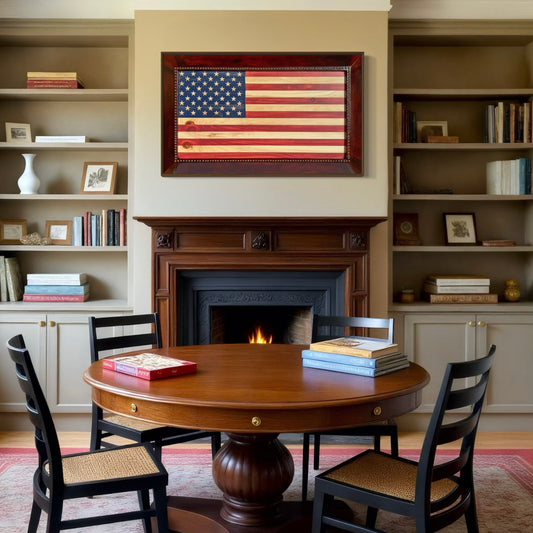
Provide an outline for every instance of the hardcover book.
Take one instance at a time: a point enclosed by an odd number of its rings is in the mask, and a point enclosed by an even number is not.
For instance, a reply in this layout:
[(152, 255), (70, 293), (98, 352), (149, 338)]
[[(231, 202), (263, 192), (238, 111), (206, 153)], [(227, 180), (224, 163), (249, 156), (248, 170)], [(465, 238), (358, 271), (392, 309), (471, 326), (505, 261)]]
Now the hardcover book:
[(144, 353), (137, 355), (103, 359), (102, 364), (103, 367), (114, 371), (131, 375), (147, 380), (151, 380), (180, 375), (194, 373), (197, 371), (197, 363), (173, 358), (151, 353)]
[(379, 368), (394, 363), (402, 362), (407, 360), (407, 356), (399, 352), (385, 355), (374, 358), (371, 358), (356, 356), (332, 353), (316, 351), (308, 349), (304, 349), (302, 352), (302, 358), (313, 360), (346, 364), (354, 366), (359, 366), (371, 368)]
[(88, 300), (90, 295), (89, 292), (85, 294), (24, 294), (22, 298), (24, 302), (83, 302)]
[(389, 343), (385, 341), (367, 340), (351, 336), (347, 336), (329, 340), (311, 343), (309, 348), (312, 350), (324, 352), (358, 356), (370, 358), (375, 358), (384, 355), (398, 352), (398, 345), (394, 343)]
[(490, 278), (480, 275), (443, 275), (433, 274), (428, 276), (426, 281), (434, 283), (437, 285), (490, 285)]
[(430, 303), (455, 304), (468, 303), (475, 304), (498, 303), (498, 294), (427, 294)]
[(434, 294), (456, 294), (489, 293), (490, 289), (490, 285), (471, 285), (467, 284), (463, 285), (438, 285), (433, 283), (425, 282), (423, 286), (423, 290), (427, 293)]
[(24, 294), (40, 294), (59, 295), (63, 294), (74, 295), (79, 295), (88, 294), (90, 291), (90, 286), (89, 281), (80, 285), (26, 285), (24, 288)]
[(319, 369), (352, 374), (370, 377), (376, 377), (396, 371), (405, 368), (409, 367), (409, 361), (405, 360), (397, 363), (392, 363), (379, 368), (366, 367), (318, 360), (305, 358), (301, 360), (304, 367)]
[(5, 264), (5, 257), (0, 255), (0, 301), (8, 301), (7, 281), (6, 277)]
[(43, 274), (31, 273), (27, 275), (27, 285), (80, 285), (87, 282), (87, 277), (86, 273), (49, 273)]
[(5, 257), (5, 270), (7, 285), (7, 289), (9, 301), (20, 301), (23, 296), (23, 284), (20, 266), (16, 257)]

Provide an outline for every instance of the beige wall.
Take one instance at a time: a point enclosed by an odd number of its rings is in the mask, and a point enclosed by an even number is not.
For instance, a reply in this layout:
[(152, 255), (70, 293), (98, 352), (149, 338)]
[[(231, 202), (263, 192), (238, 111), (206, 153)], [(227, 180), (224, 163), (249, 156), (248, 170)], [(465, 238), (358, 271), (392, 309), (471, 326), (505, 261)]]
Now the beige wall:
[[(135, 15), (134, 134), (133, 166), (135, 174), (130, 211), (133, 215), (194, 216), (387, 216), (387, 12), (292, 12), (252, 11), (248, 12), (178, 11), (137, 11)], [(365, 52), (364, 77), (364, 178), (317, 177), (313, 178), (261, 177), (221, 178), (162, 178), (160, 171), (160, 103), (161, 51), (204, 52)], [(137, 310), (148, 309), (150, 305), (149, 229), (135, 222), (133, 226), (135, 248), (133, 252), (134, 304)], [(387, 305), (386, 229), (384, 223), (373, 231), (371, 246), (372, 256), (372, 313), (385, 314)]]

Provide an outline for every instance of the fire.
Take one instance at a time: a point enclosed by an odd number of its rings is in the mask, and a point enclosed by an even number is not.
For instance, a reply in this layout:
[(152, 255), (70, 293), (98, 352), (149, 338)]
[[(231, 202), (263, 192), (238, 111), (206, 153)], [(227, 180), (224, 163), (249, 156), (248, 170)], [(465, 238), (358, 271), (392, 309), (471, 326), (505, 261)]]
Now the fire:
[(249, 342), (249, 343), (266, 344), (272, 343), (272, 335), (271, 335), (267, 338), (262, 332), (260, 327), (257, 327), (255, 331), (255, 332), (248, 336)]

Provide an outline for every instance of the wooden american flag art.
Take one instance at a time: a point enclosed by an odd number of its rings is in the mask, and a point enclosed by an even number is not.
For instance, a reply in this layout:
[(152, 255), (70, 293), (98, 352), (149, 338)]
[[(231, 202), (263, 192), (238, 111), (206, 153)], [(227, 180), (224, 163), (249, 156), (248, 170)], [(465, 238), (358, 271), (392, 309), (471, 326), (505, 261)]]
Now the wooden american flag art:
[(227, 55), (163, 54), (163, 175), (362, 175), (362, 54), (288, 55), (273, 54), (251, 55), (241, 54)]

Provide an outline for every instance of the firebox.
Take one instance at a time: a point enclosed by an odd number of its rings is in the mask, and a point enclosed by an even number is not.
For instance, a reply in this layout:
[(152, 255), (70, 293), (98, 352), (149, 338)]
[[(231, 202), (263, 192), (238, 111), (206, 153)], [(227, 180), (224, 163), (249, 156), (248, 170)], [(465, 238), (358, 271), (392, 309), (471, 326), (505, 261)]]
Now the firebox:
[(312, 314), (343, 314), (344, 302), (343, 296), (344, 282), (344, 272), (332, 271), (313, 272), (302, 271), (182, 271), (177, 273), (178, 299), (178, 345), (196, 344), (266, 342), (297, 344), (306, 344), (310, 342), (312, 319)]

